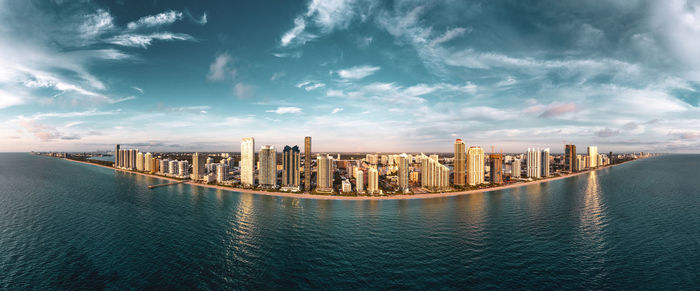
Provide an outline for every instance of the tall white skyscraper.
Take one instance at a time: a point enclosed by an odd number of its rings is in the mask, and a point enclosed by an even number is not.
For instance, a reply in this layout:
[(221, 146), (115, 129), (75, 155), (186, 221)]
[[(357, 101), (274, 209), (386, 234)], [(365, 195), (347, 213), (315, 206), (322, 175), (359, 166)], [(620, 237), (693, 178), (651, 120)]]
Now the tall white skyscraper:
[(541, 178), (541, 155), (538, 149), (532, 148), (528, 148), (526, 165), (527, 171), (527, 176), (531, 178)]
[(241, 184), (245, 186), (255, 186), (255, 142), (253, 137), (249, 137), (247, 138), (243, 138), (241, 142), (241, 153), (240, 172)]
[(547, 148), (541, 152), (541, 176), (544, 177), (549, 177), (550, 175), (550, 150), (551, 149)]
[(519, 159), (514, 159), (511, 165), (511, 176), (515, 178), (520, 178), (521, 176), (521, 160)]
[(152, 154), (149, 152), (144, 155), (144, 171), (147, 172), (151, 172), (153, 171), (152, 166)]
[(370, 194), (374, 194), (379, 192), (378, 184), (378, 171), (374, 168), (369, 168), (368, 171), (368, 184), (367, 189)]
[(139, 171), (144, 171), (144, 156), (142, 152), (138, 152), (136, 155), (136, 170)]
[(420, 155), (421, 165), (421, 187), (428, 189), (441, 189), (449, 187), (449, 170), (446, 166), (439, 164), (435, 159), (431, 159), (424, 155)]
[(588, 149), (588, 154), (590, 161), (590, 168), (594, 168), (598, 166), (598, 151), (597, 146), (589, 146)]
[(269, 145), (265, 145), (261, 147), (259, 154), (260, 165), (259, 174), (259, 182), (261, 186), (268, 187), (276, 187), (277, 177), (276, 150), (274, 146)]
[(475, 185), (484, 184), (484, 166), (485, 162), (483, 149), (479, 147), (470, 147), (467, 151), (467, 165), (466, 169), (467, 175), (467, 184), (474, 186)]
[(328, 155), (329, 156), (318, 156), (317, 159), (317, 191), (328, 192), (333, 191), (334, 171), (334, 164), (332, 156)]
[(362, 170), (356, 170), (355, 173), (356, 185), (356, 189), (357, 193), (364, 193), (364, 178), (363, 176), (364, 174)]
[(189, 162), (187, 161), (178, 161), (178, 176), (181, 177), (185, 177), (189, 176)]
[(399, 175), (399, 191), (406, 192), (409, 190), (409, 166), (408, 157), (405, 153), (400, 155), (399, 155), (398, 159)]

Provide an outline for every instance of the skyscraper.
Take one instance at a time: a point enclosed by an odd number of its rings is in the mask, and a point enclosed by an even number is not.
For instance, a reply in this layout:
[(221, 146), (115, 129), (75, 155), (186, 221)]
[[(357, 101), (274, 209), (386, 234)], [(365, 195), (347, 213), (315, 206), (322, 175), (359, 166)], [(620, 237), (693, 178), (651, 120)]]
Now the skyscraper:
[(373, 194), (378, 193), (378, 171), (374, 168), (369, 168), (368, 173), (368, 185), (367, 189), (370, 194)]
[(312, 137), (309, 136), (305, 137), (305, 153), (304, 176), (304, 182), (305, 192), (310, 192), (311, 190), (311, 170), (312, 172), (311, 163), (311, 159), (312, 161), (311, 154), (311, 138)]
[(152, 172), (153, 170), (152, 164), (153, 164), (151, 160), (152, 160), (152, 154), (149, 152), (144, 155), (144, 171), (147, 172)]
[(578, 170), (577, 161), (576, 146), (572, 144), (570, 144), (565, 146), (565, 170), (569, 171), (570, 172), (574, 172)]
[(597, 146), (590, 146), (586, 149), (588, 149), (588, 154), (590, 161), (589, 167), (592, 168), (594, 168), (598, 166), (598, 151)]
[(138, 151), (139, 150), (129, 149), (129, 164), (128, 168), (131, 170), (135, 169), (136, 165), (136, 154)]
[(534, 178), (541, 178), (541, 158), (540, 154), (539, 149), (532, 148), (528, 148), (526, 165), (527, 171), (527, 177)]
[(363, 176), (364, 174), (362, 170), (357, 170), (356, 173), (355, 177), (356, 181), (356, 189), (357, 193), (364, 193), (364, 178)]
[(194, 153), (192, 157), (193, 169), (193, 180), (197, 181), (198, 180), (202, 178), (202, 177), (205, 173), (205, 166), (206, 160), (205, 156), (198, 153)]
[(333, 162), (333, 157), (328, 155), (329, 156), (317, 156), (317, 186), (315, 190), (323, 192), (332, 192), (333, 190), (334, 171)]
[(454, 146), (454, 185), (465, 185), (465, 180), (466, 158), (467, 160), (466, 153), (466, 146), (464, 142), (460, 139), (456, 139)]
[(261, 186), (268, 187), (276, 187), (277, 175), (276, 152), (274, 146), (269, 145), (265, 145), (261, 147), (258, 157), (259, 156), (260, 165), (259, 172), (259, 182)]
[(398, 162), (399, 172), (399, 190), (403, 192), (405, 192), (409, 191), (409, 167), (408, 156), (404, 153), (399, 156)]
[(521, 160), (519, 159), (514, 159), (511, 165), (511, 176), (515, 178), (520, 178), (521, 176)]
[(436, 190), (441, 189), (447, 188), (449, 185), (449, 170), (446, 166), (439, 164), (435, 159), (431, 159), (424, 155), (420, 155), (421, 165), (421, 185), (423, 188)]
[(298, 146), (290, 147), (286, 145), (283, 151), (283, 165), (282, 182), (282, 186), (292, 188), (298, 191), (300, 184), (300, 174), (299, 170), (300, 164), (300, 152)]
[(120, 145), (118, 144), (116, 144), (114, 154), (114, 165), (113, 165), (115, 168), (121, 166), (119, 165), (120, 159)]
[(241, 167), (240, 174), (241, 184), (245, 186), (255, 186), (255, 154), (254, 150), (255, 146), (255, 142), (253, 137), (249, 137), (247, 138), (243, 138), (241, 142)]
[(482, 184), (484, 183), (484, 152), (482, 148), (473, 146), (469, 148), (467, 152), (467, 183), (472, 186)]
[(541, 176), (544, 177), (549, 177), (550, 175), (550, 150), (551, 149), (547, 148), (541, 152)]
[(139, 171), (143, 171), (144, 169), (144, 156), (142, 152), (138, 152), (136, 155), (136, 170)]
[(490, 183), (495, 184), (503, 184), (502, 171), (503, 156), (500, 154), (490, 154), (489, 157), (490, 179)]

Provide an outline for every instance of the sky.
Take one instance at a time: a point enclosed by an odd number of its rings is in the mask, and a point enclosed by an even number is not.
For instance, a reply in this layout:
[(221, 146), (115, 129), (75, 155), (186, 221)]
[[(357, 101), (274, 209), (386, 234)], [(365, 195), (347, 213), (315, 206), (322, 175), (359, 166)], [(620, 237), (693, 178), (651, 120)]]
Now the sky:
[(680, 0), (648, 1), (476, 1), (460, 0), (438, 1), (320, 0), (288, 1), (24, 1), (0, 0), (0, 151), (85, 151), (113, 149), (115, 143), (148, 151), (240, 151), (240, 138), (252, 136), (259, 145), (303, 145), (303, 136), (312, 136), (314, 151), (452, 152), (454, 139), (461, 138), (469, 145), (512, 152), (526, 151), (528, 147), (551, 147), (553, 152), (562, 152), (566, 142), (581, 148), (595, 144), (601, 151), (700, 152), (700, 1)]

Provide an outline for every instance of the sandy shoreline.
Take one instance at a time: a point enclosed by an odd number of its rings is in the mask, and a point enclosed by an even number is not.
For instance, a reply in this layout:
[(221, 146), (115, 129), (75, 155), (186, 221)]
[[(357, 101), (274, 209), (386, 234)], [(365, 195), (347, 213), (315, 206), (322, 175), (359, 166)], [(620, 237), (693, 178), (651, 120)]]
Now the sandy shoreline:
[[(255, 194), (272, 196), (293, 198), (310, 199), (335, 200), (390, 200), (419, 199), (440, 198), (480, 193), (527, 186), (545, 182), (549, 182), (581, 175), (595, 171), (609, 168), (626, 163), (626, 162), (612, 165), (561, 176), (545, 179), (511, 184), (502, 186), (479, 189), (455, 192), (433, 193), (406, 195), (376, 196), (345, 196), (323, 195), (297, 193), (275, 192), (270, 192), (206, 184), (195, 183), (190, 181), (184, 184), (234, 192)], [(67, 159), (63, 159), (68, 161), (97, 166), (119, 171), (171, 181), (182, 181), (177, 179), (150, 174), (130, 171), (93, 163), (82, 161)]]

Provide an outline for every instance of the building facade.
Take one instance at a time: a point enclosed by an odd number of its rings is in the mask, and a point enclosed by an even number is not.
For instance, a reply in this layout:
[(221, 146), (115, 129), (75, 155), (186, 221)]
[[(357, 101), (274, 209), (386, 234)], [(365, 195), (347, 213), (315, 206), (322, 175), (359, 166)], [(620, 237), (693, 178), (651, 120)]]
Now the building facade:
[(317, 156), (317, 168), (318, 166), (317, 175), (317, 185), (316, 190), (322, 192), (333, 192), (334, 170), (334, 164), (333, 157), (329, 155), (325, 156)]
[(398, 161), (399, 175), (399, 182), (398, 180), (399, 191), (406, 192), (410, 191), (409, 184), (409, 170), (410, 172), (408, 156), (404, 153), (404, 154), (399, 155)]
[(572, 144), (569, 144), (565, 146), (565, 170), (570, 172), (574, 172), (578, 170), (577, 161), (576, 146)]
[(465, 185), (466, 177), (466, 165), (467, 161), (466, 150), (466, 146), (464, 142), (460, 139), (456, 139), (454, 146), (454, 185)]
[(541, 155), (539, 149), (533, 148), (528, 148), (526, 165), (527, 171), (526, 170), (527, 177), (532, 178), (541, 178)]
[(467, 152), (467, 184), (474, 186), (477, 185), (483, 184), (485, 180), (484, 177), (484, 170), (485, 158), (483, 149), (479, 147), (470, 147)]
[(283, 151), (283, 162), (282, 183), (282, 187), (286, 187), (294, 190), (298, 190), (300, 185), (300, 151), (298, 146), (291, 147), (287, 145)]
[(549, 177), (550, 175), (550, 150), (551, 149), (547, 148), (541, 152), (541, 177)]
[(311, 138), (312, 137), (309, 136), (305, 137), (305, 152), (304, 175), (304, 188), (307, 193), (311, 191), (311, 180), (312, 170), (311, 163), (312, 159), (311, 154), (312, 154), (311, 147)]
[(272, 188), (276, 187), (277, 183), (277, 173), (276, 154), (276, 150), (274, 146), (269, 145), (265, 145), (260, 148), (259, 154), (259, 159), (260, 163), (259, 174), (259, 184), (264, 187)]
[(490, 179), (490, 183), (495, 184), (502, 184), (503, 182), (502, 173), (503, 155), (499, 154), (490, 154), (489, 157)]
[(598, 166), (598, 150), (597, 146), (590, 146), (586, 149), (588, 149), (588, 155), (590, 160), (589, 167), (590, 168), (594, 168)]
[(247, 138), (243, 138), (241, 142), (241, 157), (240, 176), (241, 184), (245, 186), (255, 186), (255, 142), (253, 137), (249, 137)]
[(367, 189), (368, 193), (372, 194), (376, 194), (379, 192), (378, 183), (378, 171), (374, 168), (369, 168), (368, 171), (368, 184)]

